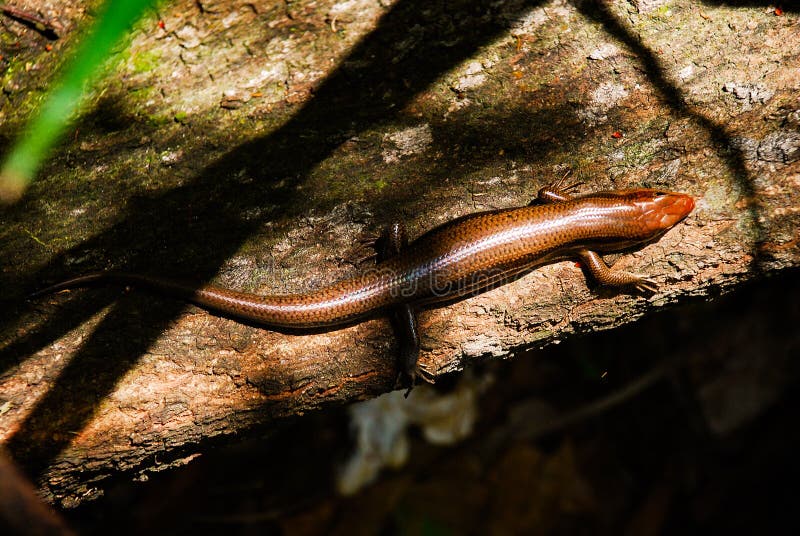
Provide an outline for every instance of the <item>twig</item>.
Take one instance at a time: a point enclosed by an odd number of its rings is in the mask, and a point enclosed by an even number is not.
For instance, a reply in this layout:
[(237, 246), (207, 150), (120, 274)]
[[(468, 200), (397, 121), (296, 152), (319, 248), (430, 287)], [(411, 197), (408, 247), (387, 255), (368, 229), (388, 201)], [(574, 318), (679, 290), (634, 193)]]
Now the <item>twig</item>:
[(520, 431), (517, 437), (527, 439), (536, 439), (568, 427), (603, 413), (612, 408), (632, 398), (663, 378), (675, 364), (668, 362), (656, 367), (610, 395), (591, 402), (564, 415), (551, 422), (545, 422), (538, 425), (532, 422), (528, 429)]
[(13, 19), (37, 31), (49, 39), (53, 40), (58, 39), (56, 28), (50, 21), (30, 12), (6, 5), (0, 5), (0, 12)]

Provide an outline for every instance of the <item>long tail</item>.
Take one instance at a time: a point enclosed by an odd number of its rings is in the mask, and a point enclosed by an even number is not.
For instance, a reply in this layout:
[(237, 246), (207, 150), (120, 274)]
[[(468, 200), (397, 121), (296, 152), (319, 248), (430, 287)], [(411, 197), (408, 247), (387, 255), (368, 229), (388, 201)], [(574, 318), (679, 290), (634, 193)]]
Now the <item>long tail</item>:
[(89, 273), (57, 283), (28, 295), (27, 299), (31, 300), (42, 296), (69, 289), (107, 283), (132, 284), (192, 301), (197, 287), (193, 287), (188, 284), (172, 280), (150, 277), (132, 273), (109, 271), (105, 272), (98, 271)]
[(365, 283), (357, 279), (346, 280), (328, 287), (310, 292), (292, 295), (260, 295), (232, 290), (212, 285), (192, 285), (181, 281), (132, 273), (110, 271), (106, 272), (93, 272), (58, 283), (31, 294), (27, 299), (32, 299), (61, 290), (98, 284), (114, 283), (134, 286), (161, 294), (169, 295), (234, 318), (251, 321), (270, 327), (295, 328), (301, 329), (339, 326), (367, 316), (388, 303), (391, 298), (388, 291), (383, 286), (371, 294), (363, 292), (354, 294), (354, 290), (360, 290)]

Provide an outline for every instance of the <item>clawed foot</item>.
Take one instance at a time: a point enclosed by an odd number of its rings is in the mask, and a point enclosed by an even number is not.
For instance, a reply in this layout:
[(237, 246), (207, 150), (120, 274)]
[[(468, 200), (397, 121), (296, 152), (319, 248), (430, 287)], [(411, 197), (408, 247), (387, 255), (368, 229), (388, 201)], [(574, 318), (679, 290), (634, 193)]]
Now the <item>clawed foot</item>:
[(612, 288), (633, 288), (641, 292), (647, 292), (654, 293), (658, 291), (658, 285), (653, 281), (641, 276), (621, 271), (611, 270), (602, 258), (597, 252), (588, 250), (577, 251), (576, 254), (582, 265), (600, 285)]
[(360, 244), (363, 247), (375, 248), (380, 236), (370, 235), (368, 236), (364, 236), (356, 239), (356, 242)]
[(406, 388), (406, 391), (403, 397), (407, 398), (413, 389), (419, 376), (419, 374), (415, 367), (413, 371), (401, 371), (397, 376), (394, 387), (395, 390)]
[(566, 185), (566, 179), (572, 175), (572, 169), (566, 171), (562, 177), (554, 182), (544, 187), (539, 190), (535, 199), (531, 201), (531, 205), (539, 203), (549, 203), (569, 201), (576, 192), (579, 187), (584, 184), (584, 181), (576, 181)]
[(372, 235), (356, 238), (355, 244), (346, 254), (344, 261), (359, 267), (366, 262), (374, 262), (378, 259), (377, 247), (380, 237)]
[(573, 172), (571, 168), (570, 168), (558, 180), (539, 191), (548, 191), (555, 192), (560, 194), (567, 195), (575, 193), (577, 189), (585, 183), (584, 181), (580, 180), (575, 181), (565, 186), (567, 179), (571, 177)]
[(658, 286), (655, 282), (650, 279), (635, 275), (631, 274), (631, 277), (637, 279), (631, 283), (632, 287), (641, 292), (646, 293), (658, 293)]
[(354, 260), (354, 264), (355, 264), (359, 266), (367, 262), (372, 262), (376, 260), (377, 258), (377, 253), (373, 252), (368, 254), (367, 254)]

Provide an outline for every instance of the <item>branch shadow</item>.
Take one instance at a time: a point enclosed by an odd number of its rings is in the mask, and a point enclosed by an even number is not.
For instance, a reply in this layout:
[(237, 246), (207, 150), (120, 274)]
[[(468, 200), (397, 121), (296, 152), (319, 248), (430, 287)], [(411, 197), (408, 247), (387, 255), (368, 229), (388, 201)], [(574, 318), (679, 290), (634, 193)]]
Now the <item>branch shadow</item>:
[[(508, 22), (541, 2), (514, 1), (503, 3), (487, 1), (428, 2), (405, 0), (394, 5), (381, 20), (377, 29), (358, 44), (342, 65), (317, 90), (313, 99), (277, 132), (235, 148), (187, 184), (153, 198), (139, 199), (127, 208), (124, 220), (76, 247), (58, 255), (40, 271), (12, 278), (11, 287), (28, 289), (67, 272), (68, 258), (90, 251), (124, 252), (124, 270), (151, 270), (155, 266), (166, 273), (179, 266), (192, 266), (197, 281), (208, 281), (243, 242), (268, 216), (245, 220), (239, 216), (249, 209), (270, 205), (291, 217), (298, 194), (294, 188), (307, 173), (351, 134), (392, 118), (409, 100), (447, 70), (474, 54), (477, 49), (508, 29)], [(139, 303), (140, 298), (128, 297), (116, 302), (7, 444), (7, 448), (32, 476), (39, 477), (71, 439), (73, 432), (81, 430), (113, 387), (184, 307), (181, 303), (159, 302), (158, 308)], [(57, 339), (111, 302), (110, 294), (98, 297), (83, 297), (69, 301), (72, 315), (67, 321), (48, 318), (35, 330), (4, 348), (0, 354), (4, 368)], [(0, 321), (13, 324), (18, 315), (32, 313), (30, 305), (8, 309)], [(152, 236), (148, 247), (129, 252), (129, 244), (141, 244), (142, 229)], [(253, 180), (246, 191), (235, 177), (243, 169)], [(132, 327), (137, 311), (147, 311), (147, 321)], [(410, 48), (400, 48), (399, 43), (408, 44), (409, 28), (418, 28)], [(430, 26), (417, 25), (423, 8)], [(125, 341), (114, 340), (113, 333), (130, 333)], [(112, 347), (114, 360), (107, 358)], [(95, 371), (87, 378), (85, 370)]]
[[(197, 281), (209, 281), (249, 235), (274, 214), (297, 215), (298, 184), (344, 140), (354, 133), (393, 118), (402, 107), (444, 72), (473, 55), (481, 47), (508, 29), (508, 21), (541, 4), (541, 0), (507, 2), (462, 0), (432, 3), (416, 0), (401, 0), (385, 14), (376, 30), (357, 45), (340, 68), (321, 85), (310, 102), (277, 132), (233, 149), (185, 185), (152, 198), (140, 198), (129, 206), (122, 222), (54, 258), (46, 267), (34, 273), (17, 276), (11, 283), (26, 290), (68, 272), (68, 259), (92, 251), (124, 253), (125, 262), (119, 269), (146, 272), (156, 266), (161, 273), (179, 273), (191, 265)], [(44, 318), (39, 327), (0, 350), (0, 372), (76, 328), (102, 308), (111, 305), (111, 309), (73, 357), (55, 383), (8, 442), (8, 451), (38, 478), (72, 439), (71, 433), (82, 429), (116, 384), (183, 309), (184, 304), (160, 299), (156, 308), (144, 297), (128, 296), (115, 302), (113, 293), (105, 290), (98, 294), (81, 294), (67, 301), (57, 319), (28, 306), (9, 307), (0, 315), (0, 323), (11, 324), (21, 315), (38, 314)], [(743, 155), (730, 143), (731, 137), (723, 126), (691, 112), (678, 88), (667, 79), (656, 57), (597, 0), (575, 1), (576, 8), (637, 54), (646, 73), (676, 113), (694, 118), (720, 147), (731, 148), (724, 158), (744, 196), (753, 193), (752, 180), (745, 168)], [(400, 49), (397, 43), (408, 42), (410, 28), (418, 27), (422, 10), (430, 24), (410, 36), (415, 40), (409, 49)], [(252, 219), (241, 219), (240, 214), (267, 205), (276, 210)], [(150, 232), (149, 247), (129, 251), (129, 244), (142, 244), (142, 229)], [(255, 180), (245, 187), (235, 177), (242, 170)], [(564, 110), (547, 110), (536, 116), (546, 122)], [(115, 333), (131, 333), (125, 341), (114, 340)], [(85, 377), (85, 370), (94, 370), (92, 377)], [(753, 263), (758, 265), (757, 247)]]
[[(647, 76), (666, 102), (678, 115), (690, 118), (706, 131), (720, 152), (720, 156), (730, 171), (738, 189), (744, 198), (755, 198), (754, 179), (747, 169), (743, 152), (733, 142), (733, 137), (723, 125), (693, 111), (688, 105), (679, 88), (665, 76), (666, 69), (662, 67), (656, 55), (631, 31), (622, 25), (602, 0), (576, 0), (575, 5), (582, 14), (589, 19), (602, 25), (606, 32), (634, 52)], [(752, 258), (749, 269), (756, 272), (761, 271), (762, 261), (759, 245), (765, 236), (765, 231), (758, 217), (758, 206), (751, 202), (747, 207), (754, 229), (755, 242), (752, 246)]]

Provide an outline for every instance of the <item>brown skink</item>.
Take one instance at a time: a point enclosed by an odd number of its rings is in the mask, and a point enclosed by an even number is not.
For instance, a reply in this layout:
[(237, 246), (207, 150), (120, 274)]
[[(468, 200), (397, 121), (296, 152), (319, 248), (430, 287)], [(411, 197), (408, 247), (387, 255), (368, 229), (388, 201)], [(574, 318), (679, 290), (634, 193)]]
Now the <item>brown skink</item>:
[(450, 221), (424, 234), (409, 244), (401, 225), (392, 225), (384, 235), (378, 263), (372, 268), (350, 278), (321, 289), (294, 295), (256, 295), (209, 285), (199, 287), (165, 278), (118, 272), (95, 272), (62, 282), (38, 292), (34, 296), (98, 282), (113, 282), (140, 286), (171, 294), (206, 308), (233, 317), (277, 328), (330, 328), (356, 322), (382, 311), (391, 313), (401, 341), (402, 366), (413, 383), (419, 349), (414, 312), (419, 308), (477, 293), (516, 278), (542, 264), (569, 258), (579, 259), (600, 284), (654, 291), (654, 283), (638, 276), (609, 269), (599, 254), (623, 251), (654, 241), (687, 216), (694, 208), (694, 199), (686, 194), (646, 189), (602, 192), (578, 197), (570, 196), (571, 187), (562, 188), (557, 184), (540, 191), (537, 199), (529, 206), (476, 213)]

